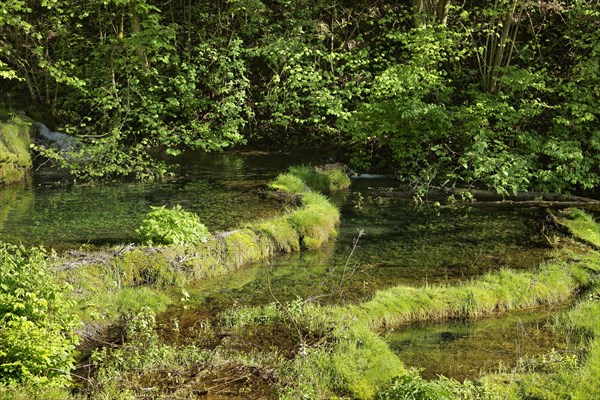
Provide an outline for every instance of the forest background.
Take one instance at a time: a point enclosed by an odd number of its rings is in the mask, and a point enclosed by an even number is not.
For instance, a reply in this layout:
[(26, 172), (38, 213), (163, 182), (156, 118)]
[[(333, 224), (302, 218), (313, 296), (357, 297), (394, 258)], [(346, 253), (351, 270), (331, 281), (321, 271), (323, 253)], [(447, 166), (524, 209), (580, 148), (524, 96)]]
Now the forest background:
[(0, 6), (0, 102), (10, 108), (27, 94), (27, 110), (43, 110), (52, 127), (77, 136), (81, 142), (72, 155), (39, 148), (43, 155), (70, 169), (77, 179), (158, 178), (169, 170), (152, 155), (155, 148), (174, 156), (186, 149), (219, 150), (246, 142), (278, 148), (290, 146), (334, 146), (345, 149), (355, 169), (393, 168), (414, 189), (425, 190), (433, 186), (477, 186), (508, 194), (528, 190), (558, 192), (595, 190), (600, 184), (600, 129), (598, 101), (600, 94), (600, 2), (593, 0), (528, 0), (460, 1), (450, 0), (375, 1), (233, 0), (211, 1), (173, 0), (3, 0)]

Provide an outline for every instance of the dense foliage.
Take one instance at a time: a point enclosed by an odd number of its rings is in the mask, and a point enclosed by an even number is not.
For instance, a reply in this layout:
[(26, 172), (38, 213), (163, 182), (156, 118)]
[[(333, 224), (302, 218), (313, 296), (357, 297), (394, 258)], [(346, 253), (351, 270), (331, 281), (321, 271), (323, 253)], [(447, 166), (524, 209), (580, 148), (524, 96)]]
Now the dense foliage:
[(63, 292), (64, 288), (60, 286), (46, 264), (45, 255), (41, 250), (35, 249), (30, 250), (6, 244), (0, 244), (0, 384), (39, 384), (47, 386), (65, 386), (69, 381), (70, 371), (74, 366), (74, 349), (79, 339), (74, 330), (77, 325), (77, 320), (73, 314), (72, 305)]
[(399, 2), (272, 0), (189, 2), (141, 0), (87, 0), (76, 4), (62, 0), (7, 0), (0, 5), (0, 75), (4, 88), (28, 91), (32, 101), (49, 105), (84, 142), (81, 157), (65, 158), (51, 151), (44, 152), (83, 177), (136, 175), (139, 179), (166, 173), (165, 168), (149, 156), (147, 150), (159, 146), (174, 155), (184, 148), (216, 150), (249, 140), (281, 145), (334, 143), (352, 150), (352, 162), (359, 168), (390, 166), (417, 189), (436, 185), (476, 185), (507, 193), (530, 189), (561, 191), (596, 188), (599, 182), (600, 135), (597, 104), (600, 93), (600, 4), (594, 0), (506, 0), (462, 2), (447, 0)]

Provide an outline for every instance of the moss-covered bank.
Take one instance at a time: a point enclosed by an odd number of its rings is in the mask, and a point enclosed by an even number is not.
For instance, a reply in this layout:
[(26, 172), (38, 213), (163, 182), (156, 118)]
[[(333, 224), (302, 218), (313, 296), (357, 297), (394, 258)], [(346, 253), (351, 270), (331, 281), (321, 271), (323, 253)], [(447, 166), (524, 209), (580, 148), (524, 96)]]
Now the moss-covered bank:
[[(419, 321), (460, 318), (476, 318), (496, 311), (530, 308), (542, 304), (560, 303), (570, 299), (581, 290), (594, 290), (600, 268), (600, 255), (588, 248), (581, 247), (562, 237), (563, 244), (555, 250), (554, 259), (534, 271), (521, 271), (501, 270), (456, 286), (395, 287), (378, 292), (373, 298), (359, 305), (347, 306), (318, 306), (307, 303), (279, 304), (233, 311), (229, 317), (233, 331), (249, 339), (248, 332), (256, 332), (257, 327), (267, 324), (276, 324), (281, 332), (286, 328), (297, 332), (298, 353), (287, 366), (295, 382), (284, 379), (282, 392), (286, 398), (328, 398), (338, 396), (363, 399), (405, 399), (409, 398), (442, 399), (468, 398), (479, 399), (503, 398), (506, 393), (516, 393), (512, 398), (519, 398), (519, 390), (501, 385), (499, 381), (509, 384), (508, 380), (490, 375), (476, 382), (461, 383), (444, 378), (437, 381), (426, 381), (416, 373), (407, 371), (402, 362), (377, 333), (407, 323)], [(586, 346), (589, 352), (587, 358), (578, 363), (564, 359), (560, 362), (588, 377), (590, 368), (595, 369), (593, 347)], [(590, 224), (585, 229), (597, 229), (597, 225), (587, 217)], [(575, 324), (568, 322), (565, 329), (578, 329)], [(570, 391), (567, 386), (555, 389), (561, 393)], [(530, 375), (524, 374), (527, 380), (532, 380)], [(569, 379), (577, 376), (573, 371)]]
[[(323, 399), (327, 398), (364, 399), (452, 399), (587, 398), (600, 394), (600, 387), (595, 378), (600, 372), (600, 326), (598, 322), (600, 255), (590, 247), (557, 234), (553, 259), (533, 271), (500, 270), (455, 286), (443, 285), (415, 288), (399, 286), (380, 291), (364, 303), (348, 306), (319, 306), (301, 299), (285, 303), (277, 301), (260, 307), (234, 307), (216, 316), (200, 309), (189, 309), (195, 315), (191, 324), (173, 313), (157, 321), (155, 311), (169, 301), (178, 301), (181, 309), (186, 308), (187, 292), (179, 291), (179, 301), (163, 289), (176, 287), (187, 280), (226, 273), (249, 262), (278, 253), (317, 247), (335, 235), (340, 213), (324, 196), (309, 190), (305, 181), (292, 173), (284, 179), (289, 183), (298, 178), (305, 188), (296, 195), (286, 190), (285, 199), (298, 207), (275, 219), (247, 225), (213, 237), (205, 243), (192, 246), (130, 247), (81, 259), (62, 260), (62, 273), (74, 286), (84, 314), (96, 320), (83, 334), (86, 340), (100, 331), (98, 320), (120, 316), (122, 329), (116, 339), (87, 359), (80, 392), (93, 398), (193, 398), (226, 395), (234, 398)], [(379, 333), (408, 322), (453, 318), (474, 318), (502, 310), (526, 308), (573, 299), (577, 292), (586, 293), (557, 325), (556, 329), (566, 329), (581, 340), (582, 357), (549, 354), (546, 358), (525, 361), (510, 374), (489, 374), (474, 382), (459, 382), (444, 378), (428, 382), (415, 371), (408, 371)], [(598, 224), (588, 215), (571, 211), (566, 219), (556, 218), (557, 223), (567, 226), (575, 237), (593, 241), (586, 233), (599, 231)], [(111, 340), (100, 333), (96, 344)]]
[[(501, 310), (527, 308), (540, 304), (563, 302), (582, 289), (594, 294), (600, 263), (600, 256), (590, 249), (570, 242), (568, 238), (560, 237), (564, 244), (556, 248), (553, 260), (534, 271), (519, 271), (501, 270), (456, 286), (428, 286), (415, 289), (401, 286), (380, 291), (370, 300), (354, 306), (320, 306), (301, 300), (284, 303), (276, 302), (264, 306), (233, 308), (217, 316), (196, 321), (191, 335), (185, 341), (152, 339), (150, 350), (140, 350), (132, 341), (117, 352), (105, 351), (106, 357), (97, 380), (104, 385), (103, 393), (128, 390), (131, 396), (142, 395), (140, 382), (153, 382), (157, 387), (157, 395), (166, 398), (175, 398), (189, 394), (213, 378), (189, 371), (216, 368), (225, 364), (232, 368), (223, 379), (232, 382), (245, 376), (255, 382), (263, 380), (274, 392), (265, 392), (249, 383), (238, 390), (248, 390), (251, 395), (285, 399), (324, 398), (393, 399), (417, 398), (432, 399), (488, 399), (503, 398), (508, 392), (515, 399), (542, 388), (532, 385), (539, 371), (519, 370), (518, 382), (511, 386), (509, 375), (488, 375), (477, 381), (461, 383), (445, 378), (433, 381), (424, 380), (416, 372), (408, 371), (380, 334), (381, 330), (415, 321), (450, 318), (473, 318)], [(547, 360), (532, 361), (542, 369), (554, 372), (538, 377), (555, 386), (557, 393), (568, 393), (570, 386), (593, 374), (596, 369), (594, 347), (583, 343), (588, 355), (580, 360), (549, 355)], [(591, 337), (595, 322), (585, 320), (586, 305), (579, 305), (565, 317), (564, 328), (577, 330), (580, 336)], [(172, 391), (165, 380), (176, 371), (181, 371), (184, 365), (188, 374)], [(169, 337), (181, 335), (179, 322), (175, 321), (168, 331)], [(156, 356), (163, 353), (171, 356), (158, 366)], [(175, 360), (173, 354), (187, 354), (186, 359)], [(592, 379), (584, 390), (596, 390)], [(126, 382), (115, 383), (118, 376), (126, 376)], [(129, 361), (133, 357), (139, 365)], [(198, 354), (197, 347), (205, 349)]]
[(13, 115), (2, 118), (0, 116), (0, 184), (9, 184), (20, 180), (24, 178), (32, 166), (32, 160), (30, 152), (31, 134), (33, 124), (31, 120), (23, 116)]
[[(89, 318), (91, 312), (109, 318), (117, 315), (117, 310), (123, 306), (119, 299), (123, 296), (130, 298), (129, 291), (139, 292), (144, 301), (149, 301), (148, 296), (156, 298), (155, 304), (165, 304), (164, 288), (182, 287), (185, 283), (228, 273), (253, 262), (271, 257), (277, 254), (318, 248), (337, 235), (337, 226), (340, 221), (340, 212), (324, 195), (311, 190), (311, 184), (298, 178), (303, 187), (302, 191), (292, 192), (284, 188), (277, 188), (278, 195), (291, 206), (289, 211), (275, 218), (243, 225), (234, 230), (213, 235), (204, 241), (187, 245), (138, 246), (132, 245), (116, 248), (100, 253), (81, 253), (73, 252), (56, 260), (57, 268), (68, 282), (78, 289), (78, 296), (81, 300), (83, 316)], [(325, 174), (310, 168), (312, 176), (322, 176), (328, 184), (328, 191), (348, 186), (350, 182), (346, 175), (340, 174), (343, 180), (330, 178), (331, 172)], [(131, 304), (132, 309), (144, 302)]]

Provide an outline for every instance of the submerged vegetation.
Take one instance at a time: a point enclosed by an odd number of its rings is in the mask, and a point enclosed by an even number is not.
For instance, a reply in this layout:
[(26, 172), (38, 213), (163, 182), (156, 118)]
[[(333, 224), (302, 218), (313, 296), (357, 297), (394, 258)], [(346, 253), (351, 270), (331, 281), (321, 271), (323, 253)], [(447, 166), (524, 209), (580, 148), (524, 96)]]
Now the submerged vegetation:
[[(271, 303), (254, 306), (234, 306), (216, 311), (193, 298), (188, 289), (198, 280), (224, 274), (275, 254), (317, 248), (335, 236), (341, 213), (324, 195), (310, 188), (323, 178), (301, 178), (322, 172), (307, 172), (307, 166), (287, 172), (303, 184), (303, 192), (277, 187), (276, 193), (293, 208), (272, 219), (245, 224), (234, 230), (172, 244), (115, 248), (93, 253), (70, 252), (58, 256), (6, 246), (1, 277), (0, 307), (5, 296), (3, 320), (29, 322), (43, 331), (32, 340), (10, 329), (12, 323), (2, 325), (0, 336), (14, 339), (1, 341), (0, 360), (9, 380), (0, 385), (0, 398), (170, 398), (209, 397), (302, 399), (306, 398), (389, 399), (422, 398), (440, 399), (551, 398), (556, 394), (574, 398), (587, 393), (600, 393), (594, 377), (599, 368), (598, 280), (600, 255), (586, 244), (594, 240), (586, 233), (598, 231), (598, 225), (589, 214), (573, 210), (554, 218), (555, 225), (567, 227), (580, 244), (556, 230), (548, 238), (554, 248), (551, 258), (534, 270), (501, 269), (455, 284), (428, 284), (418, 287), (392, 286), (354, 304), (325, 305), (311, 299), (281, 301), (273, 294)], [(575, 356), (552, 353), (520, 362), (513, 370), (487, 373), (472, 381), (459, 382), (449, 378), (426, 380), (416, 370), (408, 369), (384, 338), (385, 332), (411, 322), (456, 319), (475, 319), (488, 314), (568, 301), (576, 303), (556, 323), (554, 329), (568, 331), (580, 350)], [(22, 352), (10, 352), (10, 346), (25, 349), (23, 343), (35, 343), (24, 360)], [(80, 339), (78, 367), (73, 376), (69, 373), (75, 362), (74, 347)], [(51, 383), (58, 388), (42, 394), (38, 384)], [(53, 280), (41, 279), (51, 268), (57, 272)], [(57, 349), (59, 362), (42, 352)], [(77, 321), (76, 314), (86, 323), (74, 335)], [(68, 282), (70, 287), (55, 285), (54, 280)], [(169, 228), (187, 227), (174, 221)], [(329, 190), (339, 184), (329, 181)], [(75, 301), (66, 301), (65, 292)]]
[[(172, 285), (180, 286), (186, 283), (231, 272), (253, 262), (271, 257), (279, 253), (287, 253), (304, 249), (316, 249), (335, 236), (340, 219), (339, 211), (325, 196), (318, 193), (305, 191), (300, 193), (291, 192), (281, 196), (288, 201), (291, 195), (298, 207), (274, 218), (247, 224), (231, 231), (209, 235), (205, 227), (200, 223), (197, 215), (178, 208), (171, 210), (159, 207), (150, 212), (138, 232), (143, 242), (151, 242), (151, 246), (128, 246), (108, 251), (100, 255), (66, 256), (55, 261), (58, 265), (77, 266), (61, 273), (67, 281), (79, 288), (79, 299), (84, 305), (81, 310), (89, 317), (92, 312), (104, 318), (114, 318), (121, 307), (131, 310), (147, 301), (164, 308), (168, 303), (161, 292)], [(134, 299), (136, 295), (140, 297), (139, 301)], [(308, 190), (306, 183), (301, 184)]]

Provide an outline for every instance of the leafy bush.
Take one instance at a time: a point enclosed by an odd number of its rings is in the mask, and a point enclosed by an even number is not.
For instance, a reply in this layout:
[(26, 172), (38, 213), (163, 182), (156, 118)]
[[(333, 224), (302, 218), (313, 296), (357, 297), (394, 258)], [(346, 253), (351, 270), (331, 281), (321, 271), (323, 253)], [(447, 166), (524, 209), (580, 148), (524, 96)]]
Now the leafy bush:
[(210, 234), (205, 225), (201, 223), (199, 218), (196, 214), (183, 210), (178, 204), (172, 209), (168, 209), (164, 206), (156, 207), (151, 207), (152, 211), (149, 212), (139, 228), (136, 231), (141, 242), (149, 245), (156, 244), (196, 244), (200, 242), (206, 242)]
[(78, 320), (71, 312), (72, 304), (63, 294), (63, 288), (57, 282), (46, 264), (44, 252), (38, 249), (28, 251), (23, 248), (7, 244), (0, 244), (0, 384), (41, 384), (45, 386), (65, 386), (69, 381), (69, 373), (75, 362), (73, 355), (78, 338), (74, 331)]

